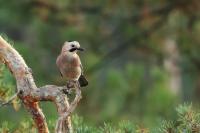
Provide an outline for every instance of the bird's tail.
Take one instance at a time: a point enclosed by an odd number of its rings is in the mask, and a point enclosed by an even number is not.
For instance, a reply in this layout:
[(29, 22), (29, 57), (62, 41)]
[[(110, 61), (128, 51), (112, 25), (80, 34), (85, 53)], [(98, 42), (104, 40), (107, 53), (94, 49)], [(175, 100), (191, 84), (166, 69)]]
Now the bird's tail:
[(80, 87), (84, 87), (88, 85), (88, 82), (84, 75), (81, 74), (81, 75), (78, 80), (78, 81), (80, 85)]

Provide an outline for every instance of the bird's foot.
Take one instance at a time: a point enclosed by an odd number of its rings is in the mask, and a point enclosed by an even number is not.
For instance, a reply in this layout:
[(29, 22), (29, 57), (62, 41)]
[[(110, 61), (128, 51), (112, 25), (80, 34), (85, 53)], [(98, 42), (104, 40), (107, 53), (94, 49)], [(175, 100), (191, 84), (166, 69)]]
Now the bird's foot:
[(80, 90), (80, 85), (78, 81), (76, 80), (71, 80), (67, 81), (66, 87), (68, 87), (62, 91), (66, 94), (72, 94), (72, 90), (75, 88), (79, 88)]
[(64, 94), (71, 95), (72, 93), (72, 89), (68, 88), (62, 90)]
[(70, 88), (69, 89), (74, 87), (74, 83), (70, 81), (68, 81), (66, 86), (68, 87), (66, 88)]
[(75, 86), (79, 89), (81, 89), (81, 87), (79, 81), (77, 80), (78, 81), (74, 81)]
[(72, 89), (75, 87), (76, 81), (72, 80), (68, 80), (70, 81), (67, 81), (66, 87), (68, 88), (64, 90), (66, 92), (64, 93), (71, 94), (72, 93)]
[(80, 84), (78, 80), (71, 80), (67, 82), (67, 87), (70, 88), (80, 88)]

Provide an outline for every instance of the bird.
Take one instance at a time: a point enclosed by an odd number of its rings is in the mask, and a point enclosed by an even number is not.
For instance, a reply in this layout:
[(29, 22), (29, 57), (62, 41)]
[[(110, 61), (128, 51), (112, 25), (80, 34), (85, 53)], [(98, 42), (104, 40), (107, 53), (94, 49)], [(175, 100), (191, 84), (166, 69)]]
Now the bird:
[[(87, 80), (83, 74), (83, 67), (80, 60), (79, 55), (76, 53), (79, 51), (84, 51), (84, 49), (80, 47), (80, 45), (78, 41), (66, 41), (62, 47), (61, 53), (60, 54), (57, 58), (56, 60), (56, 64), (59, 69), (61, 76), (67, 79), (68, 83), (72, 82), (70, 81), (78, 83), (80, 87), (84, 87), (88, 85), (88, 81)], [(69, 86), (68, 86), (69, 88), (71, 87)]]

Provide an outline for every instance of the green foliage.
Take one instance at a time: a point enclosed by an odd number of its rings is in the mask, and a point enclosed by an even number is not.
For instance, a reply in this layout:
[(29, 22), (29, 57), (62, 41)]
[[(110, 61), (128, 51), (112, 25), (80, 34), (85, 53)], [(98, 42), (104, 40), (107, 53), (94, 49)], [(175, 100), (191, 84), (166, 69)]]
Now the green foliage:
[(3, 133), (9, 132), (8, 123), (9, 122), (4, 122), (1, 126), (0, 131)]
[(176, 109), (177, 114), (175, 120), (163, 120), (160, 125), (160, 127), (158, 126), (150, 129), (151, 128), (143, 128), (139, 126), (138, 127), (136, 123), (133, 123), (129, 121), (122, 121), (115, 125), (114, 125), (110, 123), (104, 123), (104, 125), (99, 127), (88, 126), (84, 121), (83, 119), (77, 116), (73, 116), (73, 121), (75, 132), (80, 133), (127, 133), (199, 133), (200, 131), (200, 121), (199, 123), (200, 118), (200, 114), (199, 110), (197, 111), (193, 108), (191, 104), (182, 104), (184, 105), (179, 105)]
[[(139, 127), (137, 123), (135, 123), (128, 121), (120, 121), (120, 122), (116, 124), (110, 123), (105, 123), (101, 126), (95, 126), (86, 122), (83, 118), (78, 116), (79, 115), (74, 115), (72, 116), (72, 120), (73, 128), (75, 133), (199, 133), (200, 131), (200, 114), (199, 109), (197, 112), (192, 106), (192, 104), (182, 104), (184, 105), (179, 105), (176, 109), (177, 114), (175, 120), (162, 120), (161, 124), (159, 124), (152, 128), (145, 128), (140, 126)], [(0, 127), (0, 132), (4, 133), (8, 132), (19, 133), (28, 133), (26, 132), (36, 133), (36, 128), (31, 120), (30, 119), (28, 120), (24, 120), (19, 124), (17, 128), (14, 128), (10, 126), (8, 122), (4, 122)], [(55, 123), (53, 122), (49, 122), (50, 132), (53, 132), (54, 130)]]
[[(167, 82), (169, 77), (168, 76), (166, 72), (162, 69), (157, 67), (153, 67), (151, 70), (151, 74), (153, 82), (152, 83), (152, 87), (149, 89), (152, 89), (148, 92), (147, 101), (147, 110), (149, 110), (149, 114), (153, 116), (154, 112), (156, 116), (157, 113), (162, 114), (163, 117), (168, 118), (166, 117), (171, 117), (172, 113), (170, 110), (174, 110), (172, 109), (176, 106), (176, 102), (175, 102), (178, 98), (173, 94), (169, 91), (168, 92), (169, 87)], [(162, 98), (162, 102), (160, 101)], [(153, 109), (152, 107), (153, 105)]]
[(177, 108), (178, 116), (179, 116), (178, 123), (178, 127), (179, 131), (191, 133), (196, 133), (200, 132), (200, 112), (197, 112), (193, 109), (191, 104), (189, 105), (181, 105)]
[(114, 125), (110, 123), (104, 123), (103, 126), (98, 127), (90, 126), (84, 122), (83, 118), (76, 116), (78, 115), (73, 116), (73, 119), (72, 119), (75, 131), (75, 132), (80, 133), (127, 133), (184, 133), (182, 132), (189, 133), (199, 133), (200, 131), (200, 121), (199, 123), (200, 117), (200, 111), (195, 111), (191, 104), (182, 104), (184, 105), (179, 105), (176, 109), (176, 118), (173, 119), (175, 120), (162, 120), (161, 124), (159, 124), (155, 127), (151, 128), (143, 128), (139, 126), (135, 123), (128, 121), (122, 121), (117, 124)]
[(11, 133), (9, 132), (16, 133), (37, 133), (37, 129), (36, 128), (31, 120), (23, 120), (25, 121), (21, 121), (18, 126), (19, 127), (15, 128), (10, 126), (11, 124), (7, 122), (3, 122), (3, 123), (0, 128), (0, 132), (3, 133)]
[(192, 108), (192, 104), (185, 104), (183, 105), (179, 105), (176, 110), (178, 115), (178, 117), (175, 122), (169, 121), (165, 121), (162, 123), (162, 127), (160, 128), (160, 132), (163, 133), (163, 132), (170, 133), (177, 133), (181, 132), (192, 133), (199, 133), (200, 131), (200, 112), (195, 110), (196, 109)]
[(128, 121), (123, 121), (118, 124), (115, 127), (113, 124), (109, 123), (104, 123), (103, 126), (98, 127), (90, 126), (84, 122), (83, 118), (79, 117), (76, 115), (74, 115), (72, 120), (73, 122), (74, 127), (74, 131), (77, 133), (125, 133), (123, 132), (127, 133), (131, 133), (135, 131), (135, 128), (133, 124)]
[[(16, 89), (14, 85), (14, 80), (10, 73), (6, 68), (5, 65), (1, 64), (0, 69), (0, 99), (1, 103), (5, 102), (6, 101), (14, 94), (15, 94)], [(15, 110), (19, 110), (20, 104), (19, 105), (19, 101), (18, 99), (14, 99), (12, 102), (13, 107)]]
[(175, 129), (175, 125), (173, 121), (168, 121), (164, 120), (161, 125), (161, 126), (158, 131), (161, 133), (174, 133), (178, 130)]

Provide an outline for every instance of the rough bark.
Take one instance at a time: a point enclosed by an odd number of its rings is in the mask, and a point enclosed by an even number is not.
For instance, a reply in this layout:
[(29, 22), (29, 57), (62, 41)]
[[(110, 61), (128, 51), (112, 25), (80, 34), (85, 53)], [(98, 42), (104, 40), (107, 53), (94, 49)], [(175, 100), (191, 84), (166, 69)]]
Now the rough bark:
[(69, 89), (65, 86), (47, 85), (38, 88), (35, 83), (31, 72), (29, 67), (28, 67), (20, 54), (7, 42), (0, 36), (0, 58), (3, 63), (7, 65), (8, 68), (16, 79), (17, 88), (18, 96), (21, 100), (26, 108), (30, 113), (35, 123), (39, 133), (49, 133), (48, 127), (46, 122), (45, 117), (40, 107), (39, 106), (39, 102), (42, 101), (50, 101), (55, 103), (59, 116), (56, 126), (55, 132), (58, 133), (62, 133), (73, 132), (70, 118), (70, 114), (73, 112), (77, 105), (77, 104), (81, 98), (81, 91), (79, 86), (75, 83), (74, 84), (74, 89), (76, 93), (76, 97), (75, 98), (71, 104), (69, 104), (68, 99), (66, 94), (64, 93), (66, 89)]

